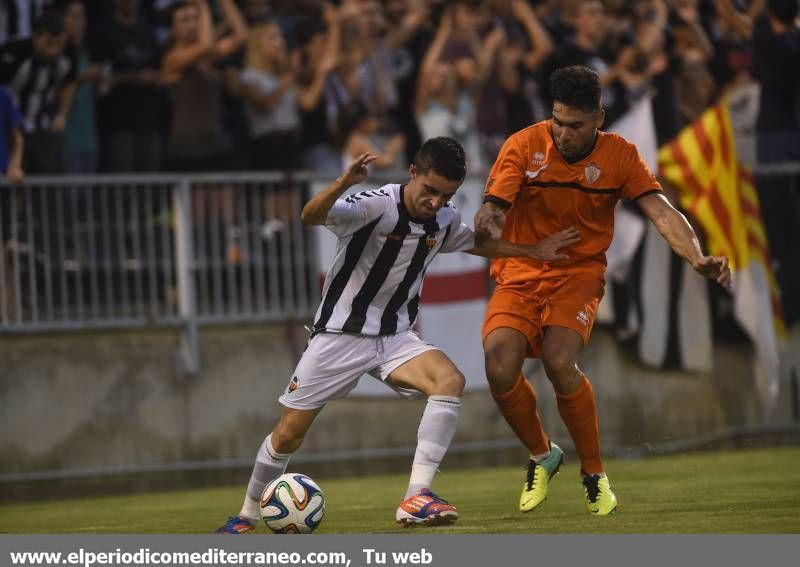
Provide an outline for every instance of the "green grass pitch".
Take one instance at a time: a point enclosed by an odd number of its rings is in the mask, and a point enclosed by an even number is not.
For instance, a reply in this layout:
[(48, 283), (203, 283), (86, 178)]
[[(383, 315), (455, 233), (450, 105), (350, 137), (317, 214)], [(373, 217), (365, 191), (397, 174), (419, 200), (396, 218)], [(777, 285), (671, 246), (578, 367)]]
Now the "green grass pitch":
[[(606, 459), (605, 464), (620, 503), (617, 511), (608, 517), (592, 517), (586, 512), (576, 462), (567, 462), (552, 482), (548, 499), (534, 512), (523, 514), (517, 511), (517, 502), (524, 475), (523, 467), (450, 470), (445, 462), (443, 472), (437, 477), (434, 489), (459, 507), (461, 517), (454, 526), (403, 530), (394, 523), (394, 511), (406, 485), (407, 474), (341, 479), (318, 479), (327, 497), (327, 511), (318, 533), (640, 533), (800, 533), (800, 447), (719, 451), (633, 460)], [(244, 485), (222, 488), (0, 505), (0, 533), (209, 533), (240, 508)], [(302, 472), (302, 467), (290, 467), (290, 471)], [(258, 531), (267, 532), (262, 524)]]

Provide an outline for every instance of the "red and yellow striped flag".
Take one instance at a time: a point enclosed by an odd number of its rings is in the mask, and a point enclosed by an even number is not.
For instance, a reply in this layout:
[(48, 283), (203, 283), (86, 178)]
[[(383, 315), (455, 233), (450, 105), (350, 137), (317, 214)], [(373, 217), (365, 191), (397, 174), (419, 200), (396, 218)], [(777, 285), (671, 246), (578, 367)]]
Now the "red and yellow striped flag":
[(660, 174), (678, 189), (681, 206), (702, 226), (706, 235), (708, 253), (729, 256), (734, 278), (734, 298), (737, 319), (755, 343), (763, 377), (765, 401), (774, 402), (778, 386), (778, 337), (785, 338), (786, 332), (781, 313), (779, 290), (771, 267), (768, 245), (761, 215), (758, 197), (750, 170), (738, 161), (728, 103), (724, 101), (704, 112), (698, 120), (685, 128), (676, 139), (660, 148), (658, 157)]

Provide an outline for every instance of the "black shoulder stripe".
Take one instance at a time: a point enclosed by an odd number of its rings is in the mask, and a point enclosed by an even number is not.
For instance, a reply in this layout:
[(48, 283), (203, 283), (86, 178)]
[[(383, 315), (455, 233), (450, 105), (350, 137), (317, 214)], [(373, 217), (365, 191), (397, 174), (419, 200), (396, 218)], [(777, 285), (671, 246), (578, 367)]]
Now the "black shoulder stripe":
[(345, 199), (345, 201), (352, 204), (364, 198), (379, 197), (390, 197), (389, 193), (383, 189), (372, 190), (364, 191), (348, 195)]

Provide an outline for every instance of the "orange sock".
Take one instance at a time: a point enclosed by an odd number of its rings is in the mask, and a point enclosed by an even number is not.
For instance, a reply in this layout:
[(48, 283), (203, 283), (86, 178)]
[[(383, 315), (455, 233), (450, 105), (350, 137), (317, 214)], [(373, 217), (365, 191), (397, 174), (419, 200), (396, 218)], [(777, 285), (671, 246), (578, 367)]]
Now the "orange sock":
[(567, 395), (562, 395), (556, 392), (556, 396), (559, 412), (570, 433), (581, 461), (581, 469), (589, 474), (597, 474), (603, 472), (603, 468), (600, 457), (600, 448), (599, 431), (596, 404), (593, 389), (587, 377), (583, 374), (583, 384), (574, 392)]
[(532, 455), (538, 455), (549, 451), (549, 440), (543, 429), (537, 409), (537, 400), (533, 387), (521, 372), (515, 384), (510, 391), (503, 394), (492, 394), (499, 409), (510, 426), (517, 436), (528, 449)]

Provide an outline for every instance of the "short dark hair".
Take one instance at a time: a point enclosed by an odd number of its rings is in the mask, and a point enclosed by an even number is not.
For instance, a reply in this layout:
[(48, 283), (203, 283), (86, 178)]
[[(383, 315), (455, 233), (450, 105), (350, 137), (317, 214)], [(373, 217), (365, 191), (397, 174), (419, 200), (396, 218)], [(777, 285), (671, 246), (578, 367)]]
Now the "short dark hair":
[(767, 7), (774, 17), (783, 23), (790, 25), (794, 22), (798, 15), (799, 6), (798, 4), (798, 0), (768, 0)]
[(601, 89), (599, 73), (585, 66), (574, 65), (558, 69), (550, 76), (550, 94), (553, 102), (559, 102), (567, 106), (577, 108), (594, 113), (601, 108)]
[(48, 9), (43, 12), (35, 21), (32, 28), (33, 35), (46, 34), (52, 36), (61, 36), (64, 32), (64, 23), (63, 16), (59, 11)]
[(436, 137), (427, 140), (420, 148), (413, 159), (418, 174), (425, 174), (431, 171), (451, 181), (462, 181), (466, 175), (466, 160), (464, 150), (460, 143), (450, 137)]

